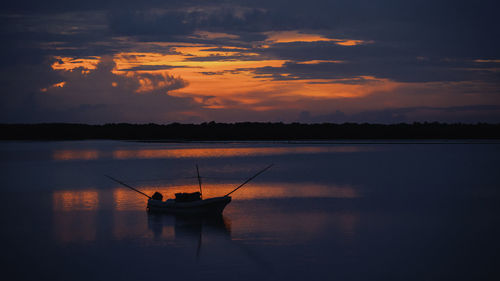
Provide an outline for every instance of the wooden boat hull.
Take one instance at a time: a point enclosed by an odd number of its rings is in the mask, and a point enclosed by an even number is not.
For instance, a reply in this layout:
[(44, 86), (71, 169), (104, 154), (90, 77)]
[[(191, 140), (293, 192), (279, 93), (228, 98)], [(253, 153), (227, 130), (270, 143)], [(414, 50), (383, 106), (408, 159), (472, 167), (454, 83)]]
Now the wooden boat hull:
[(224, 196), (189, 202), (175, 202), (175, 200), (170, 200), (164, 201), (149, 199), (148, 201), (147, 210), (150, 212), (166, 213), (179, 214), (221, 214), (226, 206), (228, 204), (232, 201), (230, 196)]

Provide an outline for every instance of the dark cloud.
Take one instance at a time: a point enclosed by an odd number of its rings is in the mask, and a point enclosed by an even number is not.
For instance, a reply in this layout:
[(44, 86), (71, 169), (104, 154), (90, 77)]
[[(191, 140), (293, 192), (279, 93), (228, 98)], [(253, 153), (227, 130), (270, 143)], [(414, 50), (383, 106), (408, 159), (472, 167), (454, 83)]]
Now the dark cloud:
[[(15, 96), (8, 99), (9, 103), (2, 103), (3, 122), (56, 122), (62, 120), (69, 122), (89, 122), (93, 123), (110, 122), (152, 122), (166, 118), (173, 120), (182, 121), (184, 117), (177, 112), (181, 111), (198, 108), (190, 99), (173, 97), (168, 95), (169, 91), (185, 87), (188, 83), (180, 78), (165, 74), (159, 75), (146, 73), (136, 74), (130, 77), (112, 74), (115, 64), (110, 57), (104, 57), (98, 64), (96, 69), (89, 72), (82, 72), (83, 69), (77, 68), (70, 71), (52, 71), (46, 70), (42, 73), (54, 73), (59, 79), (52, 82), (65, 82), (64, 86), (60, 87), (45, 83), (29, 83), (25, 94), (15, 103)], [(40, 80), (45, 81), (45, 75)], [(18, 81), (26, 83), (30, 81)], [(47, 90), (41, 91), (44, 87)]]
[(351, 122), (360, 123), (366, 122), (366, 120), (371, 120), (369, 122), (386, 124), (397, 123), (426, 122), (432, 122), (436, 121), (443, 122), (457, 122), (470, 123), (487, 122), (496, 123), (500, 122), (500, 106), (494, 105), (474, 105), (470, 106), (440, 107), (416, 107), (394, 108), (379, 110), (372, 110), (362, 111), (358, 113), (351, 114), (347, 114), (339, 110), (329, 114), (322, 114), (316, 115), (312, 114), (308, 111), (301, 111), (297, 121), (305, 123), (322, 123), (326, 122), (341, 123)]
[(195, 26), (190, 22), (189, 22), (184, 13), (172, 12), (168, 11), (164, 12), (158, 12), (154, 10), (133, 10), (117, 9), (110, 12), (108, 17), (109, 23), (109, 27), (112, 33), (118, 36), (134, 36), (146, 40), (151, 39), (151, 41), (168, 41), (173, 39), (177, 35), (183, 35), (190, 34), (195, 30)]
[[(281, 67), (267, 67), (257, 68), (253, 70), (257, 76), (268, 75), (279, 80), (288, 79), (292, 80), (303, 79), (340, 79), (364, 76), (370, 76), (404, 82), (460, 81), (475, 80), (494, 82), (500, 82), (500, 76), (498, 70), (499, 64), (493, 64), (478, 63), (471, 59), (450, 59), (435, 57), (423, 57), (415, 55), (404, 56), (392, 55), (389, 48), (383, 56), (379, 51), (373, 57), (366, 54), (372, 53), (370, 45), (338, 48), (334, 46), (330, 48), (323, 47), (323, 42), (315, 51), (314, 43), (308, 43), (309, 50), (297, 49), (292, 48), (281, 58), (290, 60), (294, 57), (291, 52), (302, 54), (297, 56), (299, 61), (289, 61)], [(321, 62), (313, 64), (305, 64), (300, 62), (306, 60), (337, 60), (341, 62)], [(343, 50), (351, 47), (355, 50)], [(306, 54), (311, 54), (308, 59)]]

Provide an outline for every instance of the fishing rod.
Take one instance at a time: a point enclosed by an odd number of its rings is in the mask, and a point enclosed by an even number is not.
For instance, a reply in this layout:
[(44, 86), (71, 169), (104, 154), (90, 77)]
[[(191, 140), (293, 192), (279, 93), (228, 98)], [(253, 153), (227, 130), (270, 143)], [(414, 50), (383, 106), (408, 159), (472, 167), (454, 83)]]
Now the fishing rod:
[(105, 175), (105, 176), (114, 181), (137, 192), (149, 198), (150, 199), (151, 199), (153, 198), (148, 195), (122, 182), (108, 175)]
[(268, 166), (267, 167), (260, 171), (256, 174), (248, 179), (243, 183), (239, 186), (224, 196), (225, 197), (229, 196), (231, 194), (243, 186), (247, 183), (249, 182), (256, 177), (270, 168), (275, 164), (272, 164)]

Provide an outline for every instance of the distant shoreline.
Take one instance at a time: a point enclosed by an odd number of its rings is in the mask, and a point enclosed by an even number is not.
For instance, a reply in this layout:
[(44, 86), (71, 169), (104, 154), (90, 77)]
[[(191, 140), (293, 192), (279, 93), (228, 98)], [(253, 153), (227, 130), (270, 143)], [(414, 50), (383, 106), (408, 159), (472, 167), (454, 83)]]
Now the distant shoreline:
[(287, 123), (258, 123), (254, 122), (232, 123), (219, 123), (212, 122), (199, 124), (183, 124), (175, 123), (163, 125), (153, 124), (129, 124), (125, 123), (98, 125), (63, 123), (17, 124), (0, 124), (0, 140), (124, 140), (154, 142), (178, 142), (211, 141), (231, 142), (246, 141), (280, 141), (319, 142), (332, 141), (349, 143), (361, 141), (363, 143), (372, 140), (380, 141), (387, 140), (389, 144), (401, 139), (401, 144), (411, 140), (420, 140), (426, 143), (447, 143), (446, 140), (463, 140), (465, 144), (469, 140), (500, 140), (500, 124), (489, 124), (485, 123), (471, 124), (419, 123), (382, 125), (384, 124), (359, 124), (353, 123), (335, 124), (331, 123), (315, 124)]

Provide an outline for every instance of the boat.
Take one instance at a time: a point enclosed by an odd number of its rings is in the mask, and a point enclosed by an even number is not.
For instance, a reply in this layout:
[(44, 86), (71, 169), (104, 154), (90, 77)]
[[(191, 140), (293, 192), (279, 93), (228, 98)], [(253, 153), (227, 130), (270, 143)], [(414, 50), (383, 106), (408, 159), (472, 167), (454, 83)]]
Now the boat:
[(164, 201), (152, 199), (149, 199), (147, 205), (147, 210), (150, 212), (156, 212), (178, 214), (221, 214), (226, 206), (230, 203), (232, 198), (229, 196), (223, 196), (221, 197), (217, 197), (187, 202), (179, 202), (174, 199), (168, 199)]
[(186, 214), (221, 214), (226, 206), (230, 203), (232, 199), (230, 195), (236, 191), (256, 177), (264, 172), (273, 166), (272, 164), (261, 170), (256, 174), (228, 193), (223, 196), (203, 199), (202, 196), (202, 189), (201, 178), (199, 175), (199, 170), (197, 164), (196, 167), (200, 191), (191, 193), (176, 193), (174, 199), (163, 200), (163, 195), (157, 191), (151, 196), (150, 196), (127, 184), (108, 175), (105, 176), (112, 180), (149, 198), (148, 199), (146, 208), (148, 212), (157, 213)]

